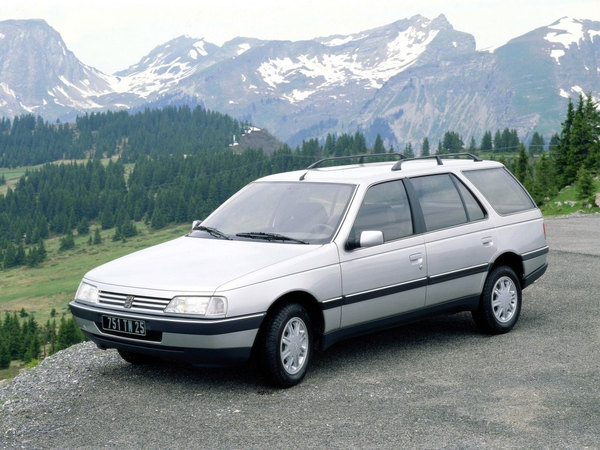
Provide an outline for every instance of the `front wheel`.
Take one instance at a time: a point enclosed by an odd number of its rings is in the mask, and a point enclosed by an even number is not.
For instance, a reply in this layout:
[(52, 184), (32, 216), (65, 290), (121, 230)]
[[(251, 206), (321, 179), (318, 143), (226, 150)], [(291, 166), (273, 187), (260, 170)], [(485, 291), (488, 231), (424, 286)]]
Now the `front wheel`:
[(478, 326), (483, 332), (491, 334), (499, 334), (508, 332), (513, 328), (517, 321), (520, 314), (522, 299), (522, 294), (520, 284), (514, 271), (509, 266), (501, 266), (494, 269), (489, 275), (485, 283), (478, 309), (472, 312), (473, 318)]
[(305, 375), (312, 356), (312, 327), (310, 317), (304, 307), (295, 303), (284, 305), (268, 316), (257, 342), (257, 360), (259, 368), (267, 380), (272, 384), (279, 387), (290, 387), (299, 383)]

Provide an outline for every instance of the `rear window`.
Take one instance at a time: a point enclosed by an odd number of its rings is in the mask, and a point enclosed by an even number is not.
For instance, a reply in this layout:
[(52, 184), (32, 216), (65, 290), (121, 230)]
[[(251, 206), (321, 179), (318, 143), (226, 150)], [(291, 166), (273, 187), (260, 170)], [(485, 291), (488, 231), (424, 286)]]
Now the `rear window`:
[(485, 169), (469, 171), (465, 171), (464, 174), (477, 188), (485, 197), (496, 211), (502, 215), (514, 213), (535, 208), (535, 204), (527, 192), (519, 182), (509, 173), (507, 169), (502, 168)]

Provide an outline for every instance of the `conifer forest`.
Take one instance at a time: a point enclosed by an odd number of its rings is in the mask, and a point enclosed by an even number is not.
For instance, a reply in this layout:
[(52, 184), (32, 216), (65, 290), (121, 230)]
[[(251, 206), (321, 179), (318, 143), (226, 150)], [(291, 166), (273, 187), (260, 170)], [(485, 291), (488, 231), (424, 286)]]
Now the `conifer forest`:
[[(525, 146), (515, 130), (488, 130), (479, 141), (448, 130), (441, 141), (431, 144), (425, 135), (422, 142), (406, 144), (404, 149), (385, 148), (380, 136), (369, 144), (361, 131), (351, 134), (327, 135), (325, 139), (308, 139), (294, 149), (284, 144), (269, 154), (260, 148), (239, 149), (232, 144), (232, 136), (242, 136), (250, 125), (216, 112), (184, 106), (128, 113), (124, 111), (86, 114), (77, 118), (74, 123), (49, 123), (32, 115), (0, 119), (0, 168), (28, 167), (16, 184), (7, 187), (4, 175), (0, 175), (0, 273), (23, 266), (35, 267), (44, 263), (46, 256), (45, 240), (52, 236), (61, 236), (61, 249), (73, 246), (73, 235), (89, 235), (90, 241), (97, 240), (99, 230), (114, 229), (115, 239), (126, 239), (137, 234), (136, 223), (145, 222), (153, 230), (204, 218), (221, 203), (250, 181), (268, 174), (304, 168), (324, 156), (346, 156), (351, 154), (400, 152), (407, 156), (467, 152), (503, 162), (526, 187), (540, 206), (566, 186), (575, 185), (580, 198), (594, 204), (594, 178), (600, 172), (600, 111), (591, 96), (580, 95), (576, 102), (569, 102), (560, 133), (550, 136), (533, 135)], [(27, 362), (83, 339), (72, 319), (62, 316), (40, 326), (30, 314), (6, 311), (0, 322), (0, 369), (15, 359)]]

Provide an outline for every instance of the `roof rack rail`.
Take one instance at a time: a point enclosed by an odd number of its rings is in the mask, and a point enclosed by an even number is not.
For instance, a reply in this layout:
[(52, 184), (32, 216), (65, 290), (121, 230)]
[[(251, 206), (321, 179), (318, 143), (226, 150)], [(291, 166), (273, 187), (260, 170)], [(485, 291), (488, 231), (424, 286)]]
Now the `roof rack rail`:
[(440, 154), (420, 157), (400, 159), (392, 168), (391, 171), (397, 171), (401, 170), (402, 163), (404, 162), (418, 160), (437, 159), (437, 165), (443, 165), (442, 158), (449, 159), (457, 159), (462, 157), (466, 157), (471, 159), (475, 162), (479, 162), (483, 160), (474, 154), (468, 153), (452, 153), (448, 154)]
[(406, 158), (403, 154), (397, 153), (369, 153), (367, 154), (362, 154), (331, 157), (324, 158), (315, 162), (311, 164), (306, 168), (306, 172), (300, 177), (300, 181), (304, 180), (305, 177), (308, 172), (309, 171), (318, 167), (325, 162), (330, 161), (346, 159), (359, 159), (358, 164), (363, 164), (364, 158), (383, 157), (393, 157), (398, 158), (401, 160)]

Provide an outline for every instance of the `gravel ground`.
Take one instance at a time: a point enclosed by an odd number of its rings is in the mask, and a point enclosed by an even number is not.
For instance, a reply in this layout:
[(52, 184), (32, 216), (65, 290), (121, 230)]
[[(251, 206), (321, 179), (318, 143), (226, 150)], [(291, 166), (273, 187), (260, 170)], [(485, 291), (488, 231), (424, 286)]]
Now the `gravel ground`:
[(550, 266), (545, 276), (525, 291), (521, 320), (510, 334), (492, 337), (479, 335), (467, 313), (445, 316), (341, 343), (316, 357), (304, 383), (287, 390), (275, 390), (264, 386), (252, 365), (231, 369), (197, 369), (174, 365), (135, 367), (123, 362), (115, 351), (102, 351), (86, 342), (51, 356), (32, 369), (22, 371), (15, 379), (0, 384), (0, 448), (325, 448), (600, 448), (600, 278), (600, 216), (547, 219)]

